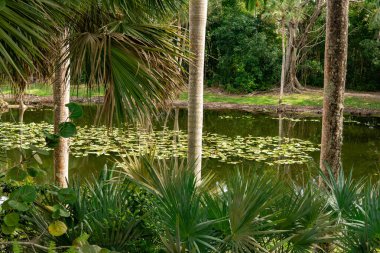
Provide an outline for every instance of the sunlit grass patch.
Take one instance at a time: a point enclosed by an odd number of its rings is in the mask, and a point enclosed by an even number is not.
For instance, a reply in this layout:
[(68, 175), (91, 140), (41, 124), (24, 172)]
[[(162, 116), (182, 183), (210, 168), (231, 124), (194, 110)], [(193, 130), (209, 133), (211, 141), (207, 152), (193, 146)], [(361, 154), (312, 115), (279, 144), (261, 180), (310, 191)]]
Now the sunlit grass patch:
[[(205, 92), (204, 97), (204, 102), (216, 102), (225, 103), (240, 104), (263, 105), (278, 105), (278, 95), (269, 94), (258, 94), (250, 96), (246, 95), (230, 95), (217, 93)], [(288, 94), (283, 97), (283, 104), (291, 105), (296, 106), (323, 106), (323, 94), (319, 92), (306, 92), (308, 93), (296, 94)], [(380, 100), (372, 98), (362, 97), (356, 97), (351, 95), (347, 95), (345, 99), (345, 106), (353, 108), (374, 109), (380, 109)], [(187, 93), (182, 93), (180, 96), (180, 100), (187, 100)]]
[[(76, 97), (100, 96), (104, 95), (104, 89), (103, 87), (97, 88), (87, 89), (85, 85), (80, 85), (78, 86), (71, 86), (71, 91), (70, 89), (71, 96)], [(46, 96), (52, 96), (53, 94), (53, 89), (52, 85), (41, 83), (35, 83), (33, 84), (32, 84), (27, 87), (26, 94), (45, 97)], [(10, 85), (4, 84), (5, 85), (0, 85), (1, 92), (4, 94), (11, 94), (12, 90)]]

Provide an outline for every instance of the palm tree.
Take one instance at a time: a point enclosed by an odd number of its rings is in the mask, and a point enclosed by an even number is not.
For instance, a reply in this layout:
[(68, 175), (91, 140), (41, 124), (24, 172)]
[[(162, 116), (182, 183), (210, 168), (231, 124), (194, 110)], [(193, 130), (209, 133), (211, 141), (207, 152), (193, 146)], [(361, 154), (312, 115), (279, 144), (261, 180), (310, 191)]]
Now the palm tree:
[(188, 115), (188, 158), (189, 164), (194, 167), (198, 180), (201, 178), (202, 142), (203, 112), (203, 93), (204, 71), (204, 61), (205, 41), (207, 14), (207, 8), (208, 0), (190, 0), (189, 10), (190, 34), (190, 52), (192, 56), (189, 67), (189, 92)]
[[(65, 27), (61, 33), (57, 35), (57, 54), (55, 66), (55, 72), (53, 84), (54, 108), (54, 134), (58, 134), (60, 130), (59, 127), (60, 123), (65, 122), (69, 117), (68, 107), (64, 106), (70, 102), (70, 78), (69, 67), (70, 61), (67, 55), (69, 49), (66, 42), (68, 38), (69, 30)], [(69, 138), (59, 138), (57, 145), (54, 149), (53, 155), (55, 183), (61, 187), (68, 187), (69, 171)]]
[(154, 115), (159, 107), (163, 107), (174, 98), (178, 91), (184, 84), (182, 74), (178, 72), (179, 60), (184, 57), (181, 48), (173, 43), (178, 36), (176, 27), (166, 24), (166, 16), (171, 13), (176, 13), (181, 6), (182, 2), (173, 0), (159, 1), (116, 1), (104, 0), (100, 2), (96, 0), (85, 0), (78, 3), (73, 17), (70, 21), (69, 53), (72, 83), (76, 84), (85, 82), (89, 87), (104, 85), (105, 91), (104, 103), (96, 120), (101, 120), (109, 125), (127, 120), (137, 122), (150, 115)]
[[(54, 33), (54, 29), (63, 13), (64, 9), (54, 1), (46, 0), (32, 0), (30, 1), (2, 1), (0, 8), (0, 28), (1, 34), (0, 59), (0, 75), (10, 81), (19, 97), (21, 110), (23, 107), (22, 95), (27, 85), (29, 76), (36, 74), (48, 75), (46, 71), (48, 63), (47, 54), (52, 48), (48, 38)], [(54, 153), (55, 157), (62, 157), (67, 160), (57, 159), (53, 159), (56, 161), (67, 161), (65, 162), (60, 162), (61, 168), (68, 161), (68, 146), (66, 142), (61, 141), (58, 148)], [(66, 184), (67, 172), (58, 183), (64, 187)], [(62, 78), (63, 74), (57, 72), (55, 76)], [(57, 174), (65, 173), (65, 169), (61, 169)], [(57, 111), (63, 107), (56, 106)], [(55, 96), (59, 98), (62, 96)], [(56, 69), (62, 69), (61, 67)]]
[[(123, 1), (99, 0), (68, 1), (66, 6), (61, 8), (57, 3), (47, 0), (15, 1), (9, 0), (0, 11), (0, 18), (6, 19), (1, 24), (0, 28), (4, 27), (6, 35), (10, 34), (15, 38), (11, 41), (5, 36), (6, 44), (23, 64), (16, 64), (14, 58), (8, 55), (9, 50), (0, 48), (0, 53), (8, 61), (3, 65), (4, 60), (0, 61), (0, 74), (6, 73), (10, 79), (14, 76), (12, 71), (23, 74), (25, 64), (37, 70), (34, 59), (44, 59), (43, 53), (33, 45), (42, 45), (46, 48), (52, 44), (51, 37), (60, 36), (52, 32), (53, 25), (63, 28), (68, 28), (69, 32), (65, 40), (60, 43), (56, 77), (58, 87), (68, 86), (68, 79), (72, 84), (85, 83), (90, 88), (94, 86), (105, 85), (105, 99), (97, 118), (110, 125), (114, 123), (127, 120), (134, 121), (142, 120), (145, 116), (153, 115), (157, 113), (159, 107), (165, 106), (175, 96), (176, 91), (184, 85), (181, 73), (178, 72), (178, 59), (183, 58), (182, 50), (172, 43), (178, 36), (176, 28), (162, 22), (169, 12), (177, 13), (183, 2), (174, 0), (158, 1), (145, 0)], [(57, 150), (57, 165), (63, 163), (64, 167), (57, 169), (58, 173), (57, 182), (62, 186), (67, 180), (67, 162), (58, 159), (63, 158), (61, 151)], [(15, 19), (11, 14), (19, 9), (20, 20), (14, 26), (27, 30), (22, 34), (14, 34), (14, 29), (6, 25)], [(47, 16), (58, 23), (49, 22), (45, 30), (43, 25)], [(62, 10), (64, 15), (58, 15), (54, 12), (56, 8)], [(65, 102), (65, 98), (60, 101), (60, 112)], [(64, 69), (70, 59), (70, 71)], [(24, 9), (29, 9), (25, 13), (30, 15), (22, 15)], [(56, 121), (57, 125), (64, 118), (60, 118)]]
[(48, 14), (61, 12), (61, 8), (52, 1), (48, 0), (41, 0), (19, 1), (9, 0), (0, 2), (0, 73), (1, 77), (10, 80), (12, 84), (16, 85), (25, 83), (30, 74), (34, 72), (39, 72), (43, 63), (46, 59), (43, 54), (43, 50), (49, 46), (46, 37), (54, 30), (54, 24)]
[(343, 108), (347, 60), (348, 34), (348, 12), (349, 0), (333, 0), (327, 2), (325, 56), (324, 79), (324, 99), (323, 108), (322, 131), (321, 145), (320, 166), (326, 172), (326, 165), (330, 167), (336, 174), (341, 166), (341, 157), (343, 126)]

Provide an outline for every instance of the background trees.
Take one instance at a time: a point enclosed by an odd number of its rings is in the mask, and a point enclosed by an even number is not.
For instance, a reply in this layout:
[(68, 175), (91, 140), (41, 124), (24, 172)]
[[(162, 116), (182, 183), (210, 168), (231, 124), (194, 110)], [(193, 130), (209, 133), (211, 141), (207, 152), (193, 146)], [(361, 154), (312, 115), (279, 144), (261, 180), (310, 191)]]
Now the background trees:
[[(229, 91), (245, 93), (260, 90), (264, 90), (279, 87), (281, 67), (281, 17), (286, 18), (286, 45), (292, 45), (287, 47), (287, 84), (295, 84), (297, 78), (302, 87), (309, 86), (322, 87), (323, 80), (325, 12), (325, 6), (323, 1), (268, 1), (266, 9), (260, 1), (253, 12), (248, 12), (243, 1), (233, 0), (214, 0), (211, 5), (207, 33), (207, 70), (206, 81), (209, 86), (217, 86)], [(379, 62), (380, 44), (378, 36), (380, 30), (379, 23), (378, 1), (355, 1), (350, 6), (349, 17), (350, 15), (347, 85), (347, 89), (362, 90), (380, 90), (379, 75), (380, 71)], [(287, 90), (294, 89), (288, 85)], [(293, 66), (291, 72), (289, 66)], [(292, 33), (294, 38), (290, 39)], [(288, 56), (293, 54), (293, 58)]]
[(236, 92), (251, 92), (257, 90), (264, 90), (269, 88), (279, 80), (281, 69), (281, 54), (280, 41), (276, 34), (276, 28), (274, 24), (263, 19), (258, 16), (254, 16), (243, 9), (237, 0), (224, 0), (216, 2), (219, 3), (211, 7), (207, 35), (207, 39), (206, 76), (208, 85), (218, 85), (229, 91)]

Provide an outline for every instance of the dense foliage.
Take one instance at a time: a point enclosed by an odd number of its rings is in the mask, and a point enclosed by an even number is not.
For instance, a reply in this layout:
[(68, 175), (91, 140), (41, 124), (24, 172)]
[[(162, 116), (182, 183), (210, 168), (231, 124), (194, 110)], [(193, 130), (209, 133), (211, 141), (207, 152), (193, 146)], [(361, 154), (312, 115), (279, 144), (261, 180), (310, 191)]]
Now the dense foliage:
[[(258, 8), (254, 14), (247, 12), (241, 1), (231, 0), (212, 1), (211, 11), (209, 15), (207, 50), (207, 81), (209, 85), (221, 87), (228, 91), (237, 92), (249, 92), (273, 88), (278, 86), (280, 82), (281, 62), (281, 39), (279, 23), (273, 18), (276, 14), (276, 10), (268, 8), (264, 10)], [(349, 47), (348, 52), (347, 88), (355, 90), (380, 90), (380, 37), (379, 6), (373, 1), (366, 2), (355, 2), (350, 5)], [(297, 76), (302, 85), (323, 87), (324, 37), (325, 14), (322, 13), (309, 36), (305, 47), (300, 49), (297, 65)], [(313, 9), (307, 9), (304, 15), (311, 16)]]
[[(380, 29), (380, 23), (378, 20), (379, 8), (370, 3), (351, 3), (349, 15), (350, 22), (348, 38), (349, 38), (348, 49), (347, 75), (346, 88), (356, 90), (367, 90), (371, 91), (380, 90), (380, 39), (379, 35)], [(307, 58), (299, 66), (300, 80), (308, 85), (323, 87), (323, 73), (324, 43), (322, 43), (307, 52)], [(318, 26), (323, 26), (325, 20), (320, 20)]]
[(128, 158), (122, 165), (126, 173), (118, 176), (105, 168), (99, 176), (91, 181), (72, 184), (67, 189), (60, 189), (53, 186), (36, 187), (29, 183), (18, 185), (11, 181), (3, 181), (4, 194), (8, 199), (2, 204), (0, 213), (2, 229), (1, 237), (6, 243), (0, 239), (0, 246), (4, 251), (16, 248), (33, 249), (52, 252), (115, 252), (302, 252), (311, 252), (327, 244), (337, 252), (376, 252), (379, 246), (378, 236), (380, 220), (378, 211), (380, 190), (379, 183), (364, 179), (355, 181), (349, 176), (345, 176), (341, 170), (336, 180), (334, 175), (322, 176), (325, 187), (320, 187), (316, 181), (312, 180), (302, 185), (284, 180), (279, 176), (258, 171), (238, 169), (229, 176), (225, 183), (216, 183), (212, 177), (204, 177), (202, 183), (197, 183), (193, 170), (186, 170), (185, 165), (158, 163), (146, 158)]
[(217, 6), (210, 14), (207, 34), (208, 38), (207, 45), (208, 54), (207, 61), (207, 80), (209, 85), (217, 85), (223, 87), (229, 91), (236, 92), (251, 92), (257, 90), (264, 90), (272, 87), (277, 83), (280, 78), (281, 66), (281, 55), (280, 42), (275, 33), (275, 28), (273, 24), (267, 23), (260, 18), (243, 11), (234, 1), (223, 1), (221, 6)]

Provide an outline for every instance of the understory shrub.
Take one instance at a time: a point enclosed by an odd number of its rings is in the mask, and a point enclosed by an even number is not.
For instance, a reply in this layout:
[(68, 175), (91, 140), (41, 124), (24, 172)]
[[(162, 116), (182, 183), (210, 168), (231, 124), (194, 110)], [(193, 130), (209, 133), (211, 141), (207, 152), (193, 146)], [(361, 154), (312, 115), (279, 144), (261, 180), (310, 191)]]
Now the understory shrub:
[[(380, 182), (366, 179), (354, 180), (351, 175), (345, 176), (342, 169), (337, 175), (319, 173), (324, 185), (319, 184), (317, 178), (312, 178), (309, 182), (302, 184), (286, 181), (273, 174), (269, 174), (263, 171), (237, 168), (222, 182), (217, 182), (211, 175), (204, 175), (199, 183), (195, 174), (185, 163), (157, 161), (150, 157), (141, 157), (125, 160), (122, 165), (124, 172), (115, 173), (105, 167), (100, 176), (89, 182), (74, 182), (66, 189), (58, 189), (52, 186), (34, 188), (30, 185), (13, 184), (10, 188), (8, 183), (1, 185), (8, 200), (1, 205), (0, 220), (3, 226), (17, 226), (12, 233), (2, 230), (0, 242), (1, 250), (16, 251), (33, 248), (24, 243), (32, 242), (42, 247), (35, 248), (36, 252), (112, 252), (280, 252), (313, 252), (328, 245), (332, 252), (377, 252), (380, 246), (379, 234), (380, 230)], [(11, 217), (12, 212), (19, 214), (17, 221)], [(9, 201), (19, 199), (19, 206)], [(20, 208), (24, 203), (29, 209)]]

